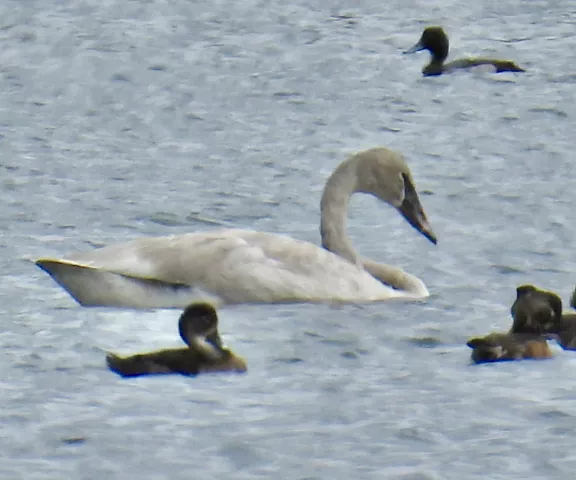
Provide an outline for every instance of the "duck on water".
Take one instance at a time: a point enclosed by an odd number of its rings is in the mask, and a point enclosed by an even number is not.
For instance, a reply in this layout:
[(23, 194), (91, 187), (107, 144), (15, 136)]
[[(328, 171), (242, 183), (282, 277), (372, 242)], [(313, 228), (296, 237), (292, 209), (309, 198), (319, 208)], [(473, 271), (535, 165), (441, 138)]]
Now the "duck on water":
[(122, 377), (128, 378), (146, 375), (177, 374), (188, 376), (195, 376), (200, 374), (225, 372), (242, 373), (247, 371), (247, 362), (222, 344), (218, 330), (218, 316), (213, 306), (207, 303), (197, 303), (188, 306), (180, 316), (178, 325), (180, 337), (187, 346), (182, 348), (168, 349), (122, 357), (113, 353), (107, 353), (106, 362), (109, 369)]
[(505, 72), (526, 72), (512, 61), (479, 57), (464, 58), (445, 63), (449, 52), (449, 40), (445, 31), (440, 26), (432, 26), (426, 28), (423, 32), (418, 42), (412, 47), (403, 53), (408, 54), (413, 53), (428, 49), (431, 55), (430, 62), (423, 68), (422, 72), (424, 76), (435, 76), (461, 69), (466, 69), (486, 65), (490, 65), (494, 68), (496, 73)]
[[(512, 314), (514, 318), (513, 331), (522, 332), (537, 332), (555, 340), (564, 350), (576, 350), (576, 313), (572, 311), (564, 311), (561, 298), (553, 292), (543, 290), (532, 285), (525, 285), (517, 288), (518, 297), (512, 308)], [(576, 310), (576, 287), (570, 299), (570, 306)]]

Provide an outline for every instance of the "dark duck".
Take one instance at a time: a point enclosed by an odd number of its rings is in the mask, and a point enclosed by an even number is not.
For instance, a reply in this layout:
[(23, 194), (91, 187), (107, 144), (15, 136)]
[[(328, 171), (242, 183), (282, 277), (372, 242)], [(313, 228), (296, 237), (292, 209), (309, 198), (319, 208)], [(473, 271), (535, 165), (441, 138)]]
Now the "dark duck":
[[(563, 311), (561, 298), (554, 293), (537, 288), (531, 285), (526, 285), (518, 288), (518, 297), (512, 308), (512, 313), (514, 320), (512, 331), (525, 332), (537, 332), (556, 340), (561, 347), (566, 350), (576, 350), (576, 312)], [(570, 306), (576, 310), (576, 288), (571, 295)], [(547, 309), (555, 313), (551, 316), (546, 313)]]
[(197, 303), (188, 306), (179, 318), (179, 334), (186, 346), (182, 348), (168, 349), (122, 357), (112, 353), (106, 355), (106, 361), (109, 369), (123, 377), (135, 377), (145, 375), (172, 374), (179, 374), (187, 376), (195, 376), (199, 374), (215, 372), (230, 372), (243, 373), (248, 369), (245, 360), (223, 346), (218, 331), (218, 318), (214, 307), (206, 303)]
[(483, 363), (510, 361), (526, 359), (542, 359), (552, 357), (552, 353), (547, 342), (545, 337), (535, 334), (511, 333), (492, 333), (484, 337), (468, 339), (467, 346), (472, 349), (471, 358), (473, 362), (478, 364)]
[(513, 321), (510, 331), (505, 333), (492, 333), (484, 337), (472, 338), (466, 344), (472, 349), (471, 358), (474, 363), (482, 363), (508, 361), (527, 359), (546, 358), (552, 357), (552, 353), (546, 340), (560, 329), (563, 315), (562, 310), (562, 301), (555, 293), (539, 289), (532, 285), (522, 285), (516, 288), (516, 298), (510, 310)]
[(445, 31), (440, 26), (432, 26), (426, 28), (423, 32), (419, 41), (412, 47), (404, 52), (405, 54), (426, 50), (430, 51), (431, 57), (430, 62), (423, 68), (422, 72), (424, 76), (435, 76), (461, 69), (467, 69), (484, 65), (490, 65), (494, 67), (496, 73), (505, 72), (526, 72), (512, 61), (478, 57), (464, 58), (445, 63), (448, 56), (449, 48), (449, 40)]

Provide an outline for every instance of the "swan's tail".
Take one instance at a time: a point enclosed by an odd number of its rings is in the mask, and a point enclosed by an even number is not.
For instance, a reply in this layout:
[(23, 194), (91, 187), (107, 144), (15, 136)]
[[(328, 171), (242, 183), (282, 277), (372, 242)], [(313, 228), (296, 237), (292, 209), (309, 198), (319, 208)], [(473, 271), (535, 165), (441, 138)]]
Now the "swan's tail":
[(83, 307), (117, 307), (141, 309), (164, 308), (183, 308), (194, 301), (203, 300), (217, 304), (221, 302), (196, 288), (181, 284), (177, 284), (151, 279), (130, 276), (104, 270), (95, 267), (61, 259), (40, 259), (35, 262), (37, 266), (46, 272)]

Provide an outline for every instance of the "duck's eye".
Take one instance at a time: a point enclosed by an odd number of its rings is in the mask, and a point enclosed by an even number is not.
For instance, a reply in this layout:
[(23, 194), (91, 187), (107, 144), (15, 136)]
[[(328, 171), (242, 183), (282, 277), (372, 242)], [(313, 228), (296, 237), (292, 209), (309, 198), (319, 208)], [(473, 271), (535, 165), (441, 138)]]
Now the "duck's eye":
[(196, 327), (198, 331), (205, 331), (211, 329), (213, 325), (213, 321), (212, 317), (207, 315), (196, 317), (193, 322), (195, 329)]

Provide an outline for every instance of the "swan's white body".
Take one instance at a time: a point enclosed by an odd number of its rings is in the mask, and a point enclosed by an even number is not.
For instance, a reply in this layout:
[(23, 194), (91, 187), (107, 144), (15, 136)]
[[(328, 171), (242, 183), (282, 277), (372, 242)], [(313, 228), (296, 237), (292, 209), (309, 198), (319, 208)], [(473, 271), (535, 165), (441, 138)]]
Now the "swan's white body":
[[(320, 247), (285, 236), (246, 230), (231, 229), (204, 233), (188, 234), (169, 237), (146, 238), (85, 253), (74, 254), (53, 264), (51, 272), (58, 282), (60, 276), (65, 277), (68, 291), (83, 305), (105, 305), (121, 307), (137, 306), (142, 308), (163, 307), (183, 308), (194, 300), (204, 299), (226, 304), (243, 303), (317, 302), (372, 302), (406, 295), (406, 293), (386, 286), (363, 269), (331, 252)], [(427, 290), (423, 284), (417, 297), (427, 296)], [(86, 279), (95, 276), (95, 283), (87, 288)], [(48, 261), (40, 261), (41, 266)]]
[[(70, 254), (63, 259), (39, 259), (36, 264), (46, 271), (82, 305), (140, 308), (183, 308), (194, 301), (205, 300), (220, 304), (308, 302), (372, 302), (401, 297), (420, 298), (428, 296), (428, 291), (422, 281), (398, 268), (361, 259), (355, 254), (345, 236), (345, 221), (348, 200), (353, 191), (367, 191), (362, 179), (349, 171), (365, 172), (361, 164), (383, 162), (385, 167), (405, 166), (401, 173), (411, 182), (410, 174), (399, 155), (384, 149), (373, 149), (361, 153), (342, 163), (327, 184), (322, 203), (322, 231), (324, 248), (282, 235), (235, 229), (153, 238), (144, 238), (87, 252)], [(402, 194), (392, 200), (385, 198), (389, 203), (403, 203), (405, 188), (402, 184)], [(426, 235), (435, 239), (426, 222)], [(376, 190), (375, 194), (382, 199), (383, 193)]]

